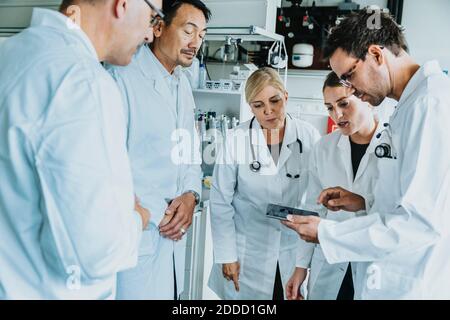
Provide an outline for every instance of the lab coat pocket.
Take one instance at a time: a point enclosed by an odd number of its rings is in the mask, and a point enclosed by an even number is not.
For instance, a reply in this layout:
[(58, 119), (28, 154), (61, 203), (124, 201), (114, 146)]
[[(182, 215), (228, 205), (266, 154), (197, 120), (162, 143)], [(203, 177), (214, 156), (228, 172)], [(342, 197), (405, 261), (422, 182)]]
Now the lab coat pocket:
[(390, 179), (394, 178), (388, 174), (392, 173), (398, 161), (399, 160), (395, 159), (384, 158), (382, 159), (378, 159), (377, 165), (378, 167), (379, 177), (377, 178), (385, 180)]
[[(393, 178), (399, 175), (397, 170), (401, 170), (398, 168), (399, 160), (397, 159), (389, 159), (386, 158), (382, 159), (378, 159), (377, 165), (378, 167), (378, 181), (376, 185), (377, 189), (389, 189), (390, 192), (392, 188)], [(386, 188), (387, 185), (390, 188)], [(378, 194), (375, 191), (374, 194)]]
[(158, 227), (157, 227), (153, 224), (149, 224), (149, 230), (145, 230), (142, 235), (142, 237), (139, 250), (139, 256), (152, 255), (156, 252), (160, 242), (161, 238)]
[[(398, 174), (400, 168), (398, 168), (398, 160), (392, 159), (378, 159), (378, 171), (379, 175), (377, 185), (376, 183), (374, 194), (376, 194), (378, 199), (383, 199), (382, 205), (387, 207), (381, 210), (391, 209), (394, 204), (394, 199), (398, 199), (397, 194), (400, 189), (395, 186), (396, 183), (399, 183)], [(378, 204), (379, 206), (381, 202), (379, 200)]]

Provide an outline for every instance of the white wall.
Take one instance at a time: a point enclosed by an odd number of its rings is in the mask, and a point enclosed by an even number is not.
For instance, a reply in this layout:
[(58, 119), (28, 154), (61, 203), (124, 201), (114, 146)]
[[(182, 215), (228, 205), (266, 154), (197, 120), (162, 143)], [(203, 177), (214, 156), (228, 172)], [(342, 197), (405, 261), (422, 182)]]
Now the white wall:
[(450, 0), (434, 0), (428, 1), (410, 0), (405, 2), (404, 7), (402, 24), (406, 29), (406, 35), (410, 48), (412, 56), (421, 64), (429, 60), (438, 59), (443, 69), (450, 70), (450, 21), (449, 17), (450, 11)]

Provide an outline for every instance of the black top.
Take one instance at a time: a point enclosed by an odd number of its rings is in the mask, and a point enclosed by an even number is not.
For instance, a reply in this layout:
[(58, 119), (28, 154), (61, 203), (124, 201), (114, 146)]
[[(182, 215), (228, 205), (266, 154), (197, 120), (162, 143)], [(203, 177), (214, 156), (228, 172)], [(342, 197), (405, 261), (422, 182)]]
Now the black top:
[[(352, 270), (350, 262), (349, 264), (338, 293), (337, 300), (354, 300), (354, 289), (352, 275)], [(367, 150), (369, 144), (355, 144), (350, 138), (351, 150), (351, 156), (352, 160), (353, 174), (354, 178), (355, 178), (361, 161)]]
[(358, 144), (354, 143), (350, 138), (351, 150), (351, 155), (353, 171), (353, 177), (355, 178), (361, 161), (366, 152), (369, 145), (370, 144)]

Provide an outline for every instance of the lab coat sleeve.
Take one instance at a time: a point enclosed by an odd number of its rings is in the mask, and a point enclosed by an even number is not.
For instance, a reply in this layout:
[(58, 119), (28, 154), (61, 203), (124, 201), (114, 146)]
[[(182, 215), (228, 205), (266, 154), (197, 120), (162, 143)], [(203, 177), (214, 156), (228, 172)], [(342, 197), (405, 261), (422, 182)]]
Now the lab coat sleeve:
[(296, 259), (296, 267), (306, 269), (310, 268), (311, 264), (312, 257), (314, 252), (315, 245), (302, 240), (299, 241), (299, 242)]
[[(317, 155), (320, 145), (316, 143), (312, 150), (310, 152), (308, 158), (308, 163), (306, 175), (307, 179), (307, 188), (300, 202), (300, 207), (308, 209), (319, 213), (322, 218), (326, 218), (327, 211), (324, 207), (317, 204), (317, 198), (323, 189), (323, 187), (320, 181), (317, 164), (318, 159)], [(310, 267), (312, 258), (314, 252), (315, 244), (300, 240), (297, 252), (296, 263), (296, 267), (298, 267), (306, 269)]]
[[(374, 211), (378, 207), (376, 202), (384, 199), (376, 199), (372, 211), (366, 216), (339, 223), (324, 220), (319, 225), (319, 238), (325, 257), (329, 263), (336, 263), (348, 261), (379, 261), (391, 253), (401, 250), (414, 250), (419, 247), (431, 246), (443, 235), (448, 233), (448, 223), (444, 216), (448, 214), (448, 203), (447, 199), (450, 192), (450, 141), (447, 136), (448, 119), (450, 118), (450, 106), (448, 101), (439, 101), (430, 97), (425, 97), (418, 100), (414, 105), (404, 106), (404, 108), (412, 108), (403, 125), (404, 133), (397, 148), (402, 149), (398, 160), (386, 159), (382, 161), (402, 161), (399, 177), (400, 181), (400, 195), (396, 203), (396, 207), (390, 212)], [(388, 188), (392, 186), (381, 186)]]
[(236, 231), (234, 218), (235, 214), (235, 210), (232, 204), (235, 192), (237, 181), (238, 168), (233, 159), (231, 153), (231, 147), (229, 143), (225, 143), (225, 148), (219, 148), (213, 175), (213, 180), (210, 195), (211, 221), (211, 225), (214, 254), (214, 262), (219, 264), (236, 262), (238, 260)]
[(119, 105), (120, 95), (112, 79), (106, 73), (99, 75), (87, 73), (85, 67), (81, 68), (74, 67), (68, 73), (55, 94), (50, 98), (48, 111), (40, 120), (30, 136), (36, 167), (36, 177), (40, 185), (43, 225), (39, 240), (43, 255), (50, 268), (56, 268), (63, 273), (75, 266), (80, 271), (81, 281), (95, 281), (113, 276), (118, 272), (136, 265), (138, 245), (142, 231), (142, 223), (140, 217), (133, 211), (134, 203), (131, 174), (125, 143), (123, 119)]
[[(183, 181), (183, 193), (192, 190), (196, 192), (200, 195), (202, 194), (202, 177), (203, 175), (201, 167), (201, 160), (202, 162), (200, 147), (200, 141), (198, 133), (192, 120), (191, 126), (191, 130), (189, 133), (191, 144), (189, 144), (190, 150), (189, 148), (190, 154)], [(195, 116), (194, 116), (193, 110), (189, 112), (189, 118), (193, 120)]]

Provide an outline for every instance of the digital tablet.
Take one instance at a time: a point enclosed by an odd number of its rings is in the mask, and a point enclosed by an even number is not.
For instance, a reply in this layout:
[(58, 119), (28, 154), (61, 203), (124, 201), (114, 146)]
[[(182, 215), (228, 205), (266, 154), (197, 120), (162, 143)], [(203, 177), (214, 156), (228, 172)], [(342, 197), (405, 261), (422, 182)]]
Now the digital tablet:
[(267, 217), (280, 220), (287, 220), (287, 215), (292, 214), (290, 215), (309, 216), (319, 216), (318, 212), (314, 212), (297, 208), (293, 208), (279, 205), (271, 204), (269, 204), (267, 210), (267, 214), (266, 212)]

